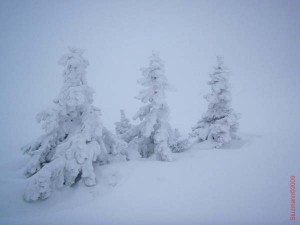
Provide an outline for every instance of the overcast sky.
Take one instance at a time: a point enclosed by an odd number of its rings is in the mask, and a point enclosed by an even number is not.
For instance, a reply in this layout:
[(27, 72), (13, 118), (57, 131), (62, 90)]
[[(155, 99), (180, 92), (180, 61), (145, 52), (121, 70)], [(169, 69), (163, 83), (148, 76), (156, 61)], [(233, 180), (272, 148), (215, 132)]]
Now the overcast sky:
[(159, 51), (161, 58), (165, 61), (166, 75), (176, 91), (168, 93), (168, 100), (171, 110), (171, 122), (174, 127), (179, 127), (185, 135), (206, 110), (207, 105), (202, 96), (209, 91), (207, 84), (208, 75), (216, 61), (216, 55), (222, 55), (232, 75), (230, 78), (232, 89), (233, 106), (237, 112), (242, 114), (241, 125), (241, 132), (262, 133), (280, 129), (284, 132), (299, 132), (300, 100), (300, 76), (299, 72), (300, 58), (300, 1), (295, 0), (269, 1), (262, 0), (254, 1), (190, 1), (186, 0), (178, 1), (127, 1), (51, 1), (1, 0), (0, 5), (0, 102), (0, 133), (1, 151), (10, 152), (17, 152), (21, 146), (42, 134), (40, 126), (35, 120), (35, 115), (45, 108), (49, 107), (62, 86), (62, 68), (58, 63), (59, 58), (65, 53), (70, 45), (86, 49), (85, 56), (90, 62), (87, 75), (88, 82), (95, 91), (94, 105), (100, 107), (103, 113), (102, 120), (107, 128), (114, 129), (113, 123), (119, 119), (119, 109), (124, 109), (130, 119), (142, 104), (134, 98), (141, 88), (136, 81), (141, 75), (140, 68), (148, 65), (148, 59), (153, 49)]

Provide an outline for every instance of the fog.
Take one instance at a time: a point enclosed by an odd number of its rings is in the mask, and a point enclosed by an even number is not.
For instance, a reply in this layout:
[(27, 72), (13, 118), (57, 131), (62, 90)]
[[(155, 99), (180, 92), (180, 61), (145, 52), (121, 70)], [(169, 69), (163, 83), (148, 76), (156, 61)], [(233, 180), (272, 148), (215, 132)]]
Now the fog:
[(18, 153), (21, 146), (42, 134), (40, 126), (35, 120), (35, 115), (45, 108), (49, 107), (62, 86), (62, 68), (58, 63), (59, 58), (67, 51), (68, 45), (86, 49), (85, 56), (90, 62), (87, 77), (89, 85), (95, 90), (94, 105), (102, 109), (102, 118), (104, 125), (113, 130), (115, 121), (119, 120), (119, 110), (124, 109), (128, 117), (132, 117), (142, 104), (134, 98), (142, 87), (136, 82), (141, 76), (140, 68), (148, 65), (148, 59), (153, 49), (159, 51), (161, 58), (165, 61), (166, 73), (170, 83), (175, 89), (167, 94), (171, 112), (171, 123), (186, 135), (192, 127), (206, 110), (207, 104), (202, 96), (210, 91), (206, 82), (218, 55), (223, 55), (227, 67), (231, 70), (232, 103), (236, 112), (241, 113), (241, 132), (259, 133), (279, 131), (288, 132), (299, 132), (300, 98), (299, 86), (300, 82), (299, 70), (300, 54), (300, 1), (294, 1), (129, 1), (0, 1), (0, 82), (1, 86), (0, 97), (0, 135), (1, 151), (9, 156), (11, 152)]

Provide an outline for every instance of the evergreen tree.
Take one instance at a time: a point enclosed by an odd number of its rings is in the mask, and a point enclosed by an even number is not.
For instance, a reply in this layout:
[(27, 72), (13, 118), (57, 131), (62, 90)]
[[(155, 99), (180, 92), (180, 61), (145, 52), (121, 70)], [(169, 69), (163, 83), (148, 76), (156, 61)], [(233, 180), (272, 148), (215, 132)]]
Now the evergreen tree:
[(116, 122), (115, 125), (115, 130), (117, 135), (121, 135), (125, 133), (131, 129), (132, 128), (132, 124), (131, 126), (129, 119), (126, 116), (124, 110), (120, 110), (120, 122)]
[(214, 140), (217, 144), (216, 148), (223, 146), (224, 144), (229, 142), (233, 139), (237, 138), (238, 120), (238, 116), (231, 107), (231, 94), (229, 89), (228, 76), (229, 74), (227, 69), (224, 65), (222, 57), (217, 57), (217, 65), (214, 69), (213, 73), (210, 74), (211, 79), (208, 83), (211, 87), (211, 94), (206, 95), (205, 98), (208, 102), (208, 108), (206, 113), (202, 117), (202, 118), (192, 130), (191, 137), (197, 137), (199, 141), (203, 141), (209, 139)]
[(190, 143), (188, 139), (186, 138), (182, 138), (182, 137), (178, 129), (176, 128), (175, 128), (170, 136), (169, 142), (169, 146), (172, 152), (174, 153), (178, 153), (182, 152), (186, 150), (190, 147)]
[(168, 143), (170, 134), (169, 115), (169, 108), (166, 102), (165, 92), (169, 87), (167, 79), (165, 75), (164, 67), (163, 63), (159, 57), (158, 53), (154, 52), (150, 58), (150, 62), (147, 68), (142, 69), (142, 73), (143, 77), (137, 82), (146, 88), (135, 97), (147, 105), (142, 106), (134, 117), (134, 119), (140, 118), (141, 123), (138, 127), (140, 136), (139, 145), (139, 151), (142, 157), (148, 157), (154, 153), (155, 153), (157, 160), (167, 161), (171, 161), (170, 151), (171, 153)]
[(62, 88), (52, 107), (42, 112), (37, 115), (37, 121), (41, 124), (46, 133), (33, 142), (22, 148), (23, 152), (31, 157), (27, 165), (26, 170), (26, 175), (30, 178), (24, 194), (25, 201), (32, 201), (40, 199), (45, 199), (49, 197), (53, 188), (60, 188), (64, 185), (70, 186), (81, 178), (86, 186), (91, 186), (96, 184), (96, 180), (93, 165), (96, 161), (103, 162), (107, 161), (107, 153), (116, 154), (116, 148), (121, 145), (115, 139), (109, 138), (109, 132), (103, 128), (102, 124), (99, 118), (101, 111), (92, 105), (93, 99), (93, 90), (88, 86), (85, 75), (88, 61), (82, 57), (83, 51), (75, 48), (70, 48), (70, 52), (61, 58), (60, 63), (64, 68), (63, 76), (64, 80)]

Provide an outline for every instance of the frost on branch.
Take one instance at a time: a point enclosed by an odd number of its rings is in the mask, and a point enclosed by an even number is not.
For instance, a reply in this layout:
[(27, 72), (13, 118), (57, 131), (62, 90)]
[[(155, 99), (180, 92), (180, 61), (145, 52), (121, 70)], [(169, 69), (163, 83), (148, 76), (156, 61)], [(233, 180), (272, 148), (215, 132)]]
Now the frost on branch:
[(238, 116), (231, 107), (231, 97), (228, 79), (229, 74), (226, 68), (223, 64), (223, 60), (220, 56), (217, 59), (217, 65), (214, 69), (213, 73), (210, 75), (211, 79), (208, 83), (211, 87), (211, 93), (205, 96), (205, 98), (208, 102), (208, 108), (206, 113), (202, 117), (202, 118), (192, 130), (191, 136), (196, 137), (200, 142), (205, 140), (210, 139), (217, 143), (216, 147), (220, 147), (229, 142), (233, 139), (237, 138), (238, 120)]
[(93, 99), (93, 91), (87, 84), (85, 74), (89, 62), (82, 57), (83, 51), (78, 49), (71, 48), (69, 53), (63, 56), (59, 63), (64, 66), (63, 77), (63, 86), (52, 107), (42, 112), (37, 115), (37, 121), (42, 124), (45, 134), (33, 142), (22, 148), (23, 152), (31, 157), (26, 168), (26, 174), (29, 178), (27, 187), (24, 194), (25, 201), (31, 201), (48, 198), (55, 187), (59, 188), (65, 185), (70, 186), (81, 178), (86, 186), (91, 186), (96, 184), (96, 179), (93, 166), (94, 162), (106, 162), (108, 155), (112, 153), (117, 154), (119, 146), (116, 140), (112, 141), (116, 144), (111, 143), (112, 137), (105, 139), (104, 133), (104, 129), (100, 120), (100, 110), (92, 105)]
[(143, 77), (138, 82), (145, 88), (135, 97), (147, 105), (142, 106), (133, 119), (140, 119), (141, 123), (129, 132), (132, 134), (127, 136), (131, 137), (135, 134), (139, 135), (138, 146), (139, 151), (142, 157), (148, 157), (155, 153), (157, 160), (167, 161), (171, 160), (170, 150), (168, 142), (170, 133), (169, 132), (170, 128), (169, 119), (169, 108), (166, 102), (165, 92), (169, 87), (167, 79), (165, 75), (163, 62), (160, 59), (158, 53), (154, 52), (150, 58), (150, 62), (148, 67), (142, 69), (142, 73)]

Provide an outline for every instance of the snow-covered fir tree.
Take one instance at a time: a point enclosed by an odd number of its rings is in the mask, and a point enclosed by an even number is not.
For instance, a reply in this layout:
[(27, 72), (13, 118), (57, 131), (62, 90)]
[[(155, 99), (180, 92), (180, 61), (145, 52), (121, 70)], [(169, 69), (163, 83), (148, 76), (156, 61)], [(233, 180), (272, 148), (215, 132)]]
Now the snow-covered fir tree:
[(132, 124), (131, 126), (129, 119), (126, 116), (124, 110), (120, 110), (120, 121), (115, 123), (115, 130), (117, 135), (121, 135), (125, 133), (131, 129), (132, 128)]
[(169, 108), (166, 102), (165, 92), (169, 87), (167, 79), (165, 75), (164, 66), (162, 61), (159, 57), (158, 53), (153, 51), (150, 60), (149, 66), (142, 69), (142, 78), (137, 82), (146, 88), (142, 90), (136, 98), (140, 100), (146, 105), (142, 106), (134, 117), (134, 119), (140, 118), (141, 124), (134, 128), (135, 134), (138, 127), (139, 133), (139, 151), (142, 157), (148, 157), (155, 153), (157, 160), (167, 161), (171, 161), (171, 153), (168, 142), (170, 135), (169, 112)]
[(31, 201), (48, 198), (55, 187), (60, 189), (64, 184), (69, 186), (82, 179), (86, 186), (91, 186), (96, 184), (96, 179), (93, 166), (95, 162), (104, 163), (108, 160), (108, 154), (117, 154), (118, 151), (127, 147), (122, 142), (115, 138), (108, 130), (103, 127), (99, 117), (101, 111), (92, 105), (93, 99), (93, 90), (88, 86), (85, 75), (88, 64), (87, 60), (82, 57), (83, 50), (74, 48), (70, 48), (70, 52), (61, 58), (60, 63), (64, 67), (63, 76), (63, 86), (52, 107), (38, 114), (37, 117), (38, 122), (42, 124), (45, 134), (33, 142), (22, 148), (23, 152), (31, 157), (26, 167), (26, 174), (29, 178), (27, 186), (24, 195), (25, 201)]
[(231, 95), (228, 80), (229, 73), (227, 69), (224, 65), (222, 57), (217, 57), (217, 66), (214, 67), (214, 71), (210, 75), (211, 80), (207, 84), (211, 86), (211, 94), (206, 95), (205, 98), (208, 102), (208, 108), (206, 113), (202, 117), (202, 118), (192, 130), (191, 137), (197, 137), (199, 142), (209, 139), (213, 140), (217, 143), (216, 147), (218, 148), (229, 142), (233, 139), (237, 138), (238, 120), (238, 116), (231, 107)]

